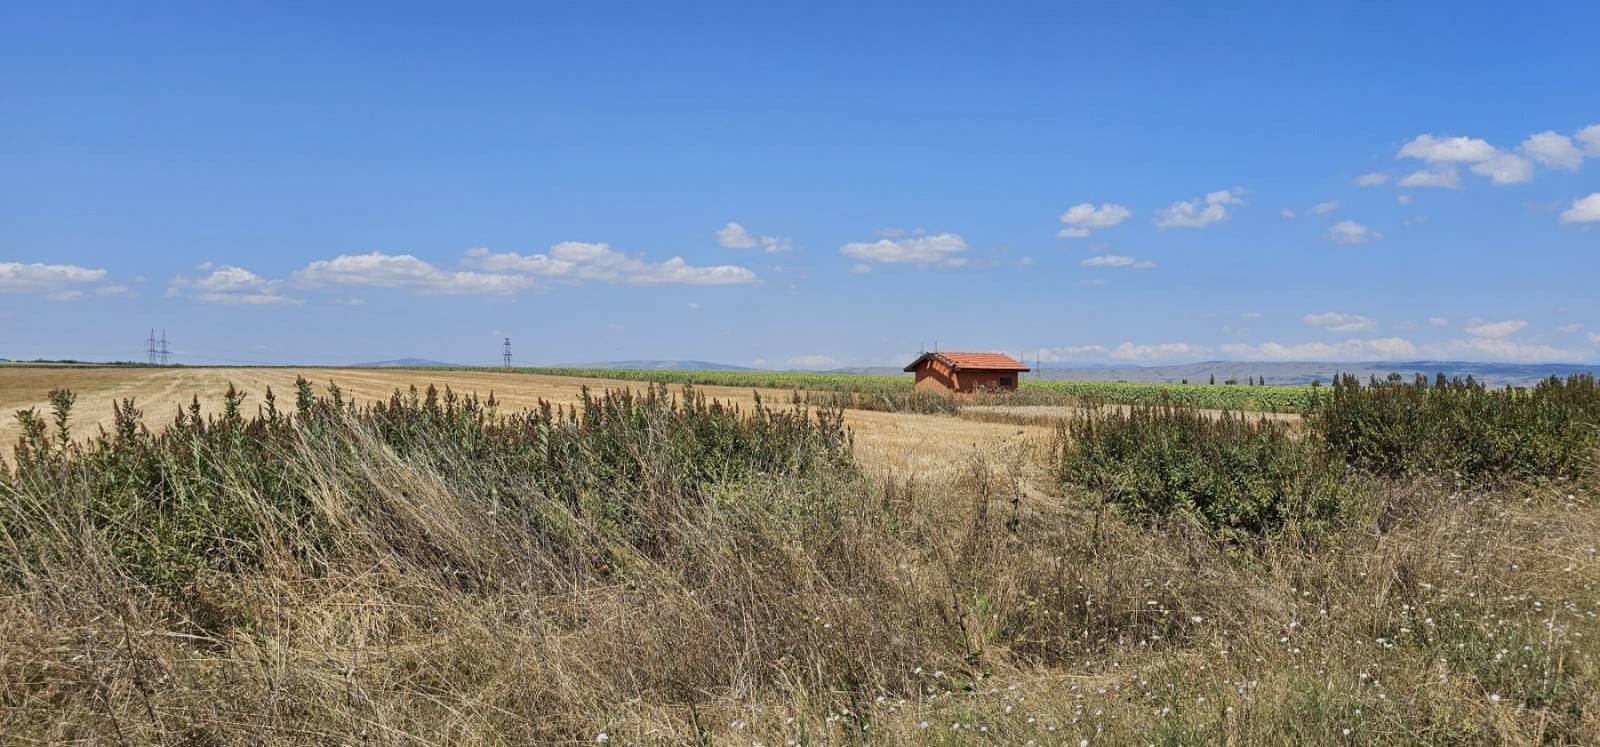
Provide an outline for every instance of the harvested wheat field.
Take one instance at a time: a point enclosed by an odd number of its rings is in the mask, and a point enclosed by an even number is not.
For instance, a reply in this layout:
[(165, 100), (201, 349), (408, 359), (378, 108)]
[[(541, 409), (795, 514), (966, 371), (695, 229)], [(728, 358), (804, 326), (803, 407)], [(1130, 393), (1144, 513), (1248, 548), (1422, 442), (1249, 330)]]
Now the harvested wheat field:
[[(613, 389), (643, 390), (648, 384), (637, 381), (441, 369), (311, 368), (145, 368), (0, 366), (0, 411), (7, 415), (0, 424), (0, 444), (10, 445), (17, 436), (17, 423), (9, 414), (26, 407), (48, 412), (47, 393), (54, 388), (66, 388), (78, 395), (74, 418), (80, 436), (112, 424), (112, 403), (131, 398), (152, 424), (165, 423), (197, 397), (205, 413), (217, 413), (229, 384), (246, 394), (245, 408), (252, 413), (269, 387), (281, 398), (292, 392), (297, 378), (304, 377), (321, 390), (332, 382), (358, 401), (386, 400), (399, 388), (449, 387), (461, 394), (494, 395), (506, 409), (531, 408), (541, 399), (557, 404), (575, 404), (585, 386), (596, 394)], [(854, 431), (864, 465), (879, 471), (926, 476), (946, 470), (977, 454), (1036, 446), (1049, 429), (1042, 426), (976, 422), (929, 415), (848, 410), (845, 421)], [(711, 398), (749, 408), (758, 392), (770, 405), (789, 406), (791, 391), (701, 385), (693, 388)]]

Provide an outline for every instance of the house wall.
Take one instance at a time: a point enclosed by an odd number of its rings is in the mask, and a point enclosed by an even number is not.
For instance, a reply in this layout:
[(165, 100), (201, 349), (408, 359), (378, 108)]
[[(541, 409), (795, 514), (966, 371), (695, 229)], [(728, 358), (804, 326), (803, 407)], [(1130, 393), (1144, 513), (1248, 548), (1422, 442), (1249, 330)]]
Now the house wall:
[[(935, 391), (966, 393), (974, 393), (981, 390), (997, 390), (1012, 391), (1016, 389), (1019, 374), (1015, 372), (972, 370), (955, 371), (937, 360), (929, 359), (916, 369), (914, 386), (919, 389)], [(1002, 384), (1002, 379), (1008, 379), (1010, 384)]]

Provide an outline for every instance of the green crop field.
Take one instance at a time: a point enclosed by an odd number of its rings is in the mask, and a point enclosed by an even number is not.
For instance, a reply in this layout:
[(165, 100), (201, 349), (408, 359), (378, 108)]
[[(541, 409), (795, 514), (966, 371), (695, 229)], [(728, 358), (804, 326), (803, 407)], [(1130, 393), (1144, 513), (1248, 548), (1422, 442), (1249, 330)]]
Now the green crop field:
[[(1058, 404), (1078, 400), (1093, 400), (1113, 404), (1134, 404), (1168, 402), (1203, 408), (1279, 412), (1305, 412), (1312, 407), (1319, 389), (1307, 386), (1264, 386), (1110, 382), (1023, 379), (1018, 394), (986, 397), (985, 404), (1005, 404), (1009, 398), (1019, 404)], [(815, 372), (711, 371), (550, 367), (516, 369), (535, 374), (635, 381), (871, 394), (909, 393), (914, 382), (910, 375), (881, 375)]]

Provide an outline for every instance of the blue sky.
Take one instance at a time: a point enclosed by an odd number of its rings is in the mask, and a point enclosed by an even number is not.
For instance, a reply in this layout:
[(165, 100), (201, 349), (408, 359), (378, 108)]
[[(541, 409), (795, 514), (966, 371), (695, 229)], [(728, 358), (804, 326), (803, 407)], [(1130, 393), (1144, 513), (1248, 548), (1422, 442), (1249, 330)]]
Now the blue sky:
[(927, 346), (1006, 351), (1061, 362), (1163, 363), (1211, 359), (1600, 361), (1600, 47), (1593, 42), (1600, 6), (1527, 4), (1490, 11), (1439, 4), (1026, 4), (872, 5), (517, 3), (463, 7), (359, 3), (93, 4), (8, 5), (0, 41), (0, 357), (140, 358), (149, 328), (166, 329), (180, 361), (344, 363), (406, 356), (488, 364), (509, 334), (521, 363), (678, 358), (783, 368), (895, 364)]

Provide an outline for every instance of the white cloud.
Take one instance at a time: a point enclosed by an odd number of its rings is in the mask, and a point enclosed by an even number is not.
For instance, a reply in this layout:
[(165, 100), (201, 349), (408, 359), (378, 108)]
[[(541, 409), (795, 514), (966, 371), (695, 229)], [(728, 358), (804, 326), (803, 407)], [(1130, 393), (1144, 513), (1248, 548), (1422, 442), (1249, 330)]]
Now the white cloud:
[(1472, 165), (1470, 169), (1473, 173), (1489, 177), (1494, 184), (1512, 184), (1530, 181), (1533, 176), (1533, 163), (1526, 158), (1508, 153), (1500, 153), (1488, 159)]
[(686, 308), (690, 310), (700, 310), (702, 307), (700, 303), (696, 302), (689, 302), (685, 304)]
[(1072, 207), (1060, 215), (1060, 221), (1066, 226), (1057, 233), (1058, 237), (1069, 238), (1080, 238), (1087, 237), (1091, 231), (1109, 228), (1119, 224), (1132, 215), (1132, 210), (1119, 204), (1106, 203), (1097, 208), (1091, 203), (1085, 202)]
[(1413, 204), (1414, 199), (1411, 195), (1405, 194), (1396, 194), (1396, 203), (1403, 206)]
[(1294, 219), (1296, 215), (1295, 211), (1289, 208), (1282, 208), (1280, 211), (1280, 216), (1286, 219)]
[(330, 260), (316, 260), (292, 275), (294, 282), (303, 287), (343, 286), (347, 285), (405, 289), (428, 294), (463, 294), (508, 295), (531, 286), (534, 279), (525, 276), (445, 270), (409, 254), (394, 255), (375, 251), (367, 254), (338, 256)]
[(1372, 331), (1378, 326), (1376, 321), (1362, 315), (1331, 312), (1316, 314), (1306, 314), (1300, 319), (1304, 324), (1325, 329), (1330, 332), (1341, 333), (1355, 333)]
[(1431, 134), (1422, 134), (1407, 143), (1397, 152), (1397, 157), (1418, 159), (1433, 163), (1476, 163), (1488, 160), (1498, 154), (1498, 150), (1485, 140), (1460, 136), (1437, 137)]
[(1441, 317), (1430, 317), (1427, 321), (1429, 325), (1438, 328), (1447, 327), (1450, 323), (1448, 319)]
[(1105, 359), (1110, 353), (1109, 349), (1100, 345), (1081, 345), (1079, 346), (1049, 347), (1038, 350), (1036, 356), (1040, 361), (1049, 363), (1076, 362)]
[(1401, 187), (1458, 189), (1460, 185), (1459, 173), (1453, 168), (1447, 167), (1442, 169), (1430, 170), (1426, 169), (1413, 172), (1401, 178), (1397, 183)]
[(791, 367), (804, 368), (828, 368), (837, 367), (837, 361), (832, 357), (825, 355), (803, 355), (789, 358), (786, 363)]
[(1509, 320), (1494, 322), (1475, 320), (1468, 323), (1464, 330), (1474, 338), (1487, 338), (1502, 339), (1514, 334), (1527, 326), (1527, 322), (1522, 320)]
[(1136, 270), (1147, 270), (1156, 267), (1156, 263), (1151, 261), (1139, 260), (1133, 257), (1117, 255), (1103, 255), (1089, 258), (1080, 262), (1080, 266), (1095, 268), (1126, 268)]
[(1534, 160), (1547, 167), (1569, 170), (1577, 170), (1581, 165), (1584, 155), (1574, 144), (1571, 138), (1551, 131), (1546, 131), (1529, 136), (1519, 147), (1520, 151)]
[(1226, 189), (1212, 192), (1197, 200), (1175, 202), (1171, 206), (1157, 211), (1156, 224), (1161, 229), (1176, 227), (1201, 228), (1224, 221), (1229, 217), (1227, 206), (1243, 204), (1242, 197), (1243, 189)]
[(1245, 312), (1240, 315), (1241, 319), (1252, 321), (1262, 319), (1264, 315), (1261, 312)]
[(1320, 216), (1324, 216), (1332, 213), (1339, 209), (1342, 203), (1337, 200), (1331, 200), (1316, 204), (1306, 212)]
[(1364, 225), (1351, 220), (1343, 220), (1329, 227), (1328, 232), (1328, 238), (1337, 243), (1349, 245), (1362, 245), (1381, 238), (1381, 234)]
[(1560, 214), (1559, 220), (1563, 223), (1585, 223), (1600, 222), (1600, 191), (1586, 197), (1575, 200), (1569, 208)]
[(850, 270), (852, 273), (863, 274), (872, 272), (872, 266), (864, 263), (859, 263), (851, 266)]
[(848, 243), (840, 247), (840, 254), (870, 262), (891, 263), (905, 263), (924, 266), (959, 267), (967, 264), (967, 259), (957, 255), (967, 250), (967, 244), (961, 236), (951, 233), (937, 233), (897, 239), (883, 239), (873, 242), (860, 242)]
[(168, 297), (184, 296), (203, 303), (226, 305), (300, 305), (304, 303), (301, 299), (281, 295), (281, 281), (264, 278), (249, 270), (231, 265), (216, 266), (205, 262), (196, 268), (209, 273), (197, 279), (192, 279), (182, 276), (176, 277), (170, 282), (166, 293)]
[(1591, 332), (1586, 335), (1588, 340), (1592, 343), (1600, 344), (1600, 332)]
[(725, 248), (745, 249), (757, 247), (758, 243), (757, 239), (753, 236), (740, 224), (736, 222), (729, 222), (717, 232), (718, 243)]
[(1566, 324), (1558, 325), (1555, 329), (1559, 332), (1566, 334), (1576, 333), (1582, 331), (1585, 326), (1581, 323), (1568, 323)]
[(779, 236), (758, 236), (750, 234), (740, 223), (730, 221), (721, 229), (716, 232), (719, 245), (726, 248), (739, 249), (747, 249), (759, 247), (769, 254), (787, 251), (793, 248), (792, 243), (788, 238)]
[(1203, 354), (1206, 349), (1186, 343), (1178, 342), (1147, 345), (1136, 345), (1130, 342), (1124, 342), (1109, 353), (1110, 357), (1117, 360), (1130, 361), (1152, 361), (1179, 358), (1192, 358)]
[(493, 253), (484, 248), (469, 250), (463, 262), (465, 266), (488, 273), (506, 273), (486, 277), (506, 277), (526, 281), (536, 278), (570, 281), (589, 281), (638, 285), (726, 285), (755, 283), (757, 275), (747, 268), (731, 265), (695, 266), (676, 256), (657, 264), (614, 250), (608, 244), (569, 241), (555, 244), (545, 253), (522, 255), (511, 253)]
[[(67, 293), (72, 285), (87, 285), (100, 282), (106, 278), (108, 271), (67, 264), (57, 264), (0, 262), (0, 293)], [(57, 300), (74, 300), (63, 298)]]
[(1414, 357), (1418, 348), (1412, 343), (1402, 338), (1391, 337), (1362, 340), (1347, 340), (1336, 343), (1315, 342), (1292, 344), (1268, 342), (1257, 345), (1238, 343), (1223, 345), (1220, 349), (1227, 355), (1245, 360), (1258, 361), (1333, 361), (1390, 360)]
[(1371, 187), (1380, 186), (1389, 182), (1393, 178), (1389, 174), (1382, 172), (1370, 172), (1358, 176), (1354, 181), (1354, 185), (1362, 187)]
[(1600, 156), (1600, 124), (1594, 124), (1580, 129), (1576, 135), (1578, 142), (1582, 144), (1585, 154), (1592, 156)]
[(1520, 362), (1567, 362), (1579, 360), (1584, 357), (1582, 352), (1550, 346), (1520, 343), (1509, 340), (1490, 337), (1476, 337), (1466, 340), (1456, 340), (1429, 348), (1432, 357), (1443, 359), (1484, 359)]

